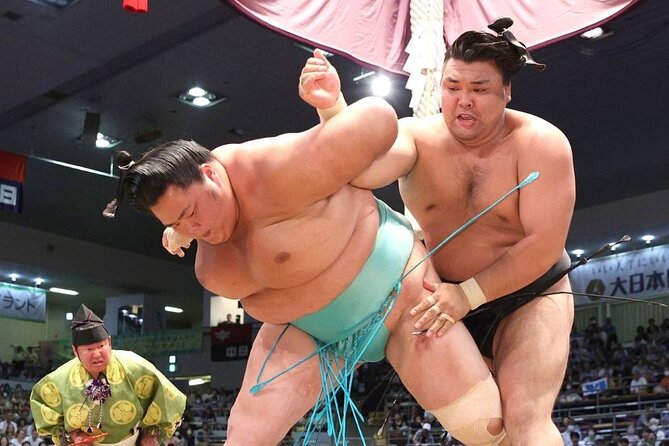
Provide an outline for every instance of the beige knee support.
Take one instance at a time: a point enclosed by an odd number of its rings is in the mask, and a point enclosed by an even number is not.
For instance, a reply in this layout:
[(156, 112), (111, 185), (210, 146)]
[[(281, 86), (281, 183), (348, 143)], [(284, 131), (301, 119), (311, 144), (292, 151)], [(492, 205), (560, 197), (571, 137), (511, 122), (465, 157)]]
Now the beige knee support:
[(502, 410), (499, 390), (493, 378), (490, 374), (488, 378), (478, 383), (459, 399), (447, 406), (434, 410), (429, 410), (440, 422), (445, 429), (454, 437), (467, 446), (497, 446), (505, 436), (504, 429), (498, 434), (493, 435), (488, 432), (487, 426), (490, 419), (502, 418)]

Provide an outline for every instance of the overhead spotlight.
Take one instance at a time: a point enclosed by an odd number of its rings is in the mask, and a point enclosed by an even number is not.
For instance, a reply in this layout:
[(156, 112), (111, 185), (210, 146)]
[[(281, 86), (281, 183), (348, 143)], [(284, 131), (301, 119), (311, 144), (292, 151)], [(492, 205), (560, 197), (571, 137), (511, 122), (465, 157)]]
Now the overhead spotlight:
[(641, 240), (645, 241), (646, 244), (650, 244), (653, 239), (654, 241), (655, 237), (656, 236), (648, 234), (641, 237)]
[(611, 242), (611, 247), (609, 249), (612, 251), (616, 251), (618, 247), (618, 244), (615, 244), (615, 242)]
[(12, 282), (16, 282), (16, 281), (20, 276), (19, 274), (13, 273), (9, 275), (9, 276)]
[(65, 319), (69, 321), (73, 320), (73, 313), (71, 312), (67, 312), (65, 315)]
[(165, 306), (164, 309), (167, 312), (178, 313), (182, 313), (183, 311), (183, 309), (176, 307), (169, 306)]
[(193, 378), (195, 379), (190, 379), (188, 383), (190, 387), (191, 386), (195, 386), (205, 384), (206, 381), (204, 379), (200, 378)]
[(226, 97), (211, 90), (205, 89), (199, 86), (195, 86), (176, 94), (177, 99), (191, 106), (198, 108), (203, 108), (212, 106), (225, 100)]
[(40, 277), (38, 277), (34, 279), (35, 286), (39, 287), (40, 286), (44, 283), (44, 279)]
[(385, 97), (390, 93), (391, 89), (391, 83), (389, 79), (385, 76), (379, 75), (381, 76), (375, 76), (372, 82), (372, 93), (374, 96)]
[(96, 137), (95, 146), (101, 149), (108, 149), (116, 146), (122, 142), (120, 139), (98, 132)]
[(48, 289), (51, 292), (61, 294), (75, 296), (79, 294), (79, 292), (74, 290), (67, 289), (56, 287), (52, 287)]
[(587, 40), (595, 40), (603, 38), (610, 35), (614, 32), (604, 27), (595, 27), (580, 34), (580, 38)]
[(204, 96), (207, 92), (207, 91), (199, 87), (194, 87), (188, 90), (188, 94), (194, 97), (200, 97)]
[(582, 249), (575, 249), (570, 252), (575, 255), (575, 256), (580, 258), (584, 253), (585, 251)]

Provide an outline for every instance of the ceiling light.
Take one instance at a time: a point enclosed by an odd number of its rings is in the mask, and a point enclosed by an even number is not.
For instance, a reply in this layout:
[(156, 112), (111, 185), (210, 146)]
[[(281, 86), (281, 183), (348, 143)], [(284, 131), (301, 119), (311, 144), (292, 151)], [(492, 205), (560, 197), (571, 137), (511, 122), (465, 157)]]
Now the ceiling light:
[(190, 379), (188, 383), (190, 387), (191, 386), (195, 386), (205, 384), (206, 382), (204, 379), (200, 378), (196, 378), (194, 379)]
[(226, 97), (222, 95), (198, 86), (196, 86), (188, 89), (175, 95), (177, 99), (191, 106), (202, 108), (209, 107), (218, 103), (226, 99)]
[(391, 85), (390, 81), (387, 77), (383, 76), (375, 76), (372, 82), (372, 93), (374, 96), (385, 97), (390, 93), (391, 89)]
[(604, 38), (609, 36), (613, 34), (612, 30), (606, 27), (595, 27), (580, 34), (580, 38), (587, 40), (596, 40)]
[(194, 97), (199, 97), (204, 96), (207, 92), (207, 91), (199, 87), (194, 87), (188, 90), (188, 94)]
[(586, 31), (581, 34), (580, 36), (585, 39), (595, 39), (601, 37), (604, 33), (604, 29), (600, 27), (596, 27), (594, 28)]
[(641, 237), (641, 240), (645, 241), (646, 244), (650, 244), (653, 239), (654, 241), (655, 237), (656, 236), (648, 234)]
[(49, 290), (50, 292), (62, 294), (67, 295), (75, 296), (79, 294), (79, 292), (74, 290), (67, 289), (56, 287), (51, 287)]
[(13, 273), (9, 275), (9, 276), (12, 282), (16, 282), (16, 281), (20, 276), (19, 274)]
[(201, 107), (205, 107), (211, 103), (211, 102), (208, 98), (203, 96), (198, 96), (200, 97), (195, 97), (192, 102), (195, 106)]
[(176, 307), (169, 306), (165, 306), (164, 309), (167, 312), (178, 313), (182, 313), (183, 311), (183, 309)]
[(618, 247), (618, 244), (614, 243), (616, 242), (611, 242), (610, 245), (611, 245), (610, 250), (612, 251), (616, 251)]
[(581, 255), (583, 255), (585, 251), (582, 249), (575, 249), (571, 251), (576, 257), (581, 257)]
[(35, 286), (41, 286), (41, 285), (44, 281), (44, 279), (39, 277), (34, 279)]
[(69, 321), (73, 320), (73, 313), (71, 312), (67, 312), (65, 316), (65, 319)]
[(120, 139), (98, 132), (97, 135), (95, 145), (98, 148), (103, 149), (107, 149), (115, 146), (121, 143)]

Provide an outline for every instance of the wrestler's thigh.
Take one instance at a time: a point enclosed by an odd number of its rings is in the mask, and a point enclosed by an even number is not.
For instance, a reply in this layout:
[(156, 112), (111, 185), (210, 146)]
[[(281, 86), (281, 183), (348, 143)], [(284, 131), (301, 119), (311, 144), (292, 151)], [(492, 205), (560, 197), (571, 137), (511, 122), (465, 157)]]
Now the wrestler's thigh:
[[(415, 320), (408, 314), (408, 306), (393, 326), (386, 350), (387, 358), (396, 370), (406, 388), (416, 399), (421, 406), (426, 409), (440, 408), (453, 402), (476, 384), (487, 378), (490, 373), (466, 327), (459, 321), (442, 336), (429, 338), (424, 335), (413, 335)], [(427, 297), (430, 292), (421, 288), (421, 298)]]
[[(249, 394), (249, 389), (256, 384), (258, 375), (264, 362), (285, 326), (281, 325), (263, 324), (253, 344), (238, 397), (233, 405), (228, 422), (228, 435), (227, 446), (246, 445), (252, 444), (258, 446), (278, 444), (294, 424), (315, 404), (320, 388), (320, 376), (317, 356), (311, 358), (273, 381), (254, 395)], [(294, 365), (315, 350), (315, 346), (310, 336), (291, 325), (286, 331), (272, 352), (263, 371), (260, 381), (270, 378)]]
[[(541, 417), (550, 416), (555, 399), (560, 389), (566, 368), (569, 349), (569, 337), (573, 320), (573, 299), (571, 295), (562, 294), (538, 298), (522, 307), (504, 320), (498, 329), (495, 337), (493, 366), (502, 398), (505, 419), (508, 425), (507, 410), (522, 413), (522, 417), (532, 416)], [(570, 285), (565, 281), (560, 283), (554, 288), (568, 290)]]

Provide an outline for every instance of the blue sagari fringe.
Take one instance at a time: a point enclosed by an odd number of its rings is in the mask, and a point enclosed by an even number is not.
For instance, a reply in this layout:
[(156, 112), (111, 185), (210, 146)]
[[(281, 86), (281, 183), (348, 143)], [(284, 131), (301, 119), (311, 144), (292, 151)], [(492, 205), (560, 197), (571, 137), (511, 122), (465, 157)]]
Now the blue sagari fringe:
[[(317, 349), (287, 369), (264, 381), (260, 380), (268, 360), (288, 327), (287, 325), (271, 348), (258, 374), (257, 384), (250, 388), (251, 394), (255, 394), (277, 378), (303, 363), (315, 355), (319, 356), (321, 387), (317, 402), (305, 429), (302, 445), (306, 446), (313, 435), (318, 432), (321, 425), (326, 422), (328, 436), (332, 438), (336, 446), (346, 446), (346, 428), (349, 415), (353, 418), (362, 443), (366, 446), (361, 424), (364, 423), (364, 418), (351, 397), (351, 389), (357, 364), (382, 326), (386, 318), (392, 309), (401, 290), (401, 279), (385, 300), (380, 310), (370, 315), (359, 324), (359, 328), (344, 339), (324, 343), (313, 337)], [(343, 398), (343, 403), (339, 405), (339, 398)], [(295, 445), (299, 444), (297, 439)]]

